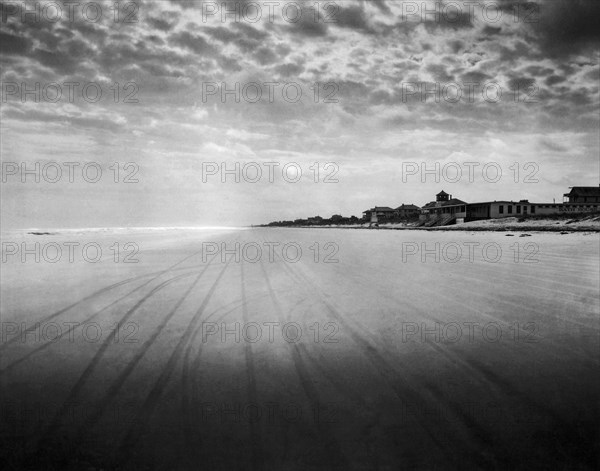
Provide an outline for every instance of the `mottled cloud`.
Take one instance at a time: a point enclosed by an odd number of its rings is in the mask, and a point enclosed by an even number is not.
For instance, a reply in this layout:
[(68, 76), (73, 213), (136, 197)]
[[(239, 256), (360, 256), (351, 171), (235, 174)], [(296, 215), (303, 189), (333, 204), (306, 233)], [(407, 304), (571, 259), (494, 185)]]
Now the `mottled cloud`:
[[(109, 1), (100, 2), (105, 13), (99, 21), (34, 21), (17, 17), (1, 5), (6, 18), (0, 33), (0, 61), (2, 82), (37, 84), (79, 82), (78, 95), (72, 103), (35, 103), (22, 101), (19, 95), (3, 96), (2, 116), (3, 158), (43, 157), (47, 150), (44, 139), (90, 143), (90, 152), (102, 159), (126, 159), (133, 155), (157, 165), (147, 176), (153, 183), (168, 186), (161, 178), (161, 165), (167, 166), (173, 184), (189, 191), (179, 196), (187, 201), (201, 201), (196, 185), (198, 159), (223, 159), (230, 155), (240, 159), (290, 155), (307, 160), (317, 158), (344, 163), (364, 178), (349, 181), (369, 192), (380, 180), (369, 175), (371, 164), (384, 166), (410, 159), (444, 160), (453, 152), (463, 151), (478, 159), (532, 159), (553, 166), (557, 155), (597, 168), (599, 89), (599, 33), (595, 23), (600, 14), (600, 2), (555, 0), (530, 2), (501, 0), (495, 4), (502, 16), (494, 22), (477, 7), (471, 15), (467, 6), (449, 15), (404, 18), (402, 2), (350, 0), (337, 3), (337, 9), (315, 16), (314, 1), (301, 2), (301, 16), (293, 21), (282, 14), (283, 1), (270, 22), (265, 9), (259, 21), (222, 21), (220, 14), (203, 17), (202, 1), (171, 0), (163, 2), (140, 2), (135, 23), (114, 22)], [(221, 84), (230, 90), (253, 81), (262, 85), (263, 93), (257, 102), (221, 100)], [(81, 97), (81, 87), (91, 81), (102, 87), (102, 99), (92, 104)], [(462, 89), (462, 96), (453, 101), (420, 90), (445, 90), (449, 83)], [(485, 83), (495, 83), (503, 93), (498, 102), (485, 101), (481, 93)], [(282, 94), (285, 83), (292, 83), (303, 93), (300, 102), (290, 103)], [(354, 191), (339, 185), (349, 208), (338, 211), (353, 212)], [(135, 83), (137, 103), (124, 103), (127, 83)], [(220, 87), (209, 99), (202, 94), (207, 81)], [(565, 169), (556, 175), (549, 169), (547, 194), (553, 181), (562, 181)], [(466, 83), (477, 83), (472, 103), (466, 93)], [(227, 1), (223, 8), (242, 8), (250, 2)], [(518, 101), (522, 91), (536, 91), (531, 101)], [(27, 124), (36, 125), (36, 141), (28, 137)], [(264, 83), (277, 83), (271, 98)], [(120, 93), (115, 102), (115, 83)], [(528, 136), (546, 136), (533, 141)]]

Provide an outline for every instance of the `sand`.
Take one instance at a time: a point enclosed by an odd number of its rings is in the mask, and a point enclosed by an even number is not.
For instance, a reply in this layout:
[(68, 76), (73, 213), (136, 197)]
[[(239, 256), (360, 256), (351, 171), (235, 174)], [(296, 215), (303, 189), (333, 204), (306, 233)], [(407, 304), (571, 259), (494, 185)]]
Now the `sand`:
[[(534, 232), (523, 238), (492, 232), (365, 231), (258, 228), (254, 229), (53, 231), (49, 234), (3, 233), (3, 249), (40, 244), (40, 260), (3, 253), (1, 299), (2, 329), (0, 360), (2, 462), (19, 469), (104, 469), (259, 469), (272, 470), (341, 469), (373, 470), (424, 469), (593, 469), (598, 457), (599, 337), (600, 235), (581, 233), (562, 234)], [(72, 263), (65, 254), (52, 264), (54, 247), (78, 242)], [(87, 242), (101, 247), (103, 256), (97, 263), (77, 250)], [(215, 249), (229, 249), (225, 257)]]

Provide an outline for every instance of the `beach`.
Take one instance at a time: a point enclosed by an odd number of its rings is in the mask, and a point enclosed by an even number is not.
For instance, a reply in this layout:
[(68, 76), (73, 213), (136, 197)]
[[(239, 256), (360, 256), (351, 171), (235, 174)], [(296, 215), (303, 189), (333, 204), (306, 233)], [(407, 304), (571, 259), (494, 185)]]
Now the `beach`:
[(2, 390), (2, 460), (11, 469), (34, 469), (41, 459), (51, 469), (262, 469), (266, 470), (347, 469), (594, 469), (598, 455), (600, 299), (599, 234), (592, 232), (562, 234), (530, 231), (523, 238), (498, 232), (312, 230), (299, 228), (125, 229), (115, 230), (37, 230), (3, 233), (1, 306), (0, 383)]

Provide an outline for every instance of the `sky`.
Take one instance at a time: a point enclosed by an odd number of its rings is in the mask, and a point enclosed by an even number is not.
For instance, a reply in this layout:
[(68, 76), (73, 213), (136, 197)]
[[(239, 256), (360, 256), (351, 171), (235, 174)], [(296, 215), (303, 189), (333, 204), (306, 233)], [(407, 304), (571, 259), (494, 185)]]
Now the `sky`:
[(374, 206), (425, 205), (442, 189), (465, 202), (528, 199), (533, 202), (560, 202), (570, 186), (594, 186), (600, 184), (599, 28), (600, 2), (575, 0), (470, 2), (397, 1), (385, 0), (216, 2), (168, 0), (107, 2), (2, 2), (0, 33), (2, 199), (1, 229), (24, 228), (156, 226), (238, 226), (314, 216), (357, 215)]

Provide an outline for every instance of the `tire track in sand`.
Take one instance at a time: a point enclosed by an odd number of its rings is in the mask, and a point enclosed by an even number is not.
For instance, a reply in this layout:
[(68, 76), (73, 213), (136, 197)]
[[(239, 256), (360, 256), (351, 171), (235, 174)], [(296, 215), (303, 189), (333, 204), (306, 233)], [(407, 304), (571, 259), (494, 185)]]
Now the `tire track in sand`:
[[(154, 343), (167, 324), (173, 317), (183, 303), (188, 297), (208, 269), (211, 264), (207, 264), (198, 274), (191, 284), (169, 312), (162, 320), (160, 324), (156, 327), (151, 335), (144, 343), (130, 362), (113, 383), (112, 383), (104, 397), (91, 415), (78, 430), (76, 436), (83, 438), (87, 430), (88, 431), (95, 425), (102, 415), (105, 409), (116, 396), (119, 391), (126, 380), (149, 349)], [(191, 273), (186, 276), (191, 276)]]
[[(4, 373), (12, 369), (32, 356), (46, 349), (65, 336), (67, 336), (79, 328), (82, 328), (98, 317), (101, 313), (125, 299), (132, 294), (144, 287), (152, 281), (159, 277), (158, 276), (136, 288), (97, 311), (82, 322), (75, 326), (71, 326), (66, 330), (61, 332), (61, 334), (36, 348), (30, 351), (25, 355), (6, 366), (2, 369), (0, 369), (0, 376)], [(187, 276), (192, 276), (193, 273), (185, 275), (177, 277), (177, 279)]]
[(111, 302), (87, 318), (80, 324), (76, 326), (72, 326), (55, 338), (36, 348), (17, 360), (0, 370), (0, 375), (16, 366), (35, 354), (49, 347), (58, 340), (74, 331), (78, 328), (86, 325), (103, 312), (154, 281), (167, 272), (179, 270), (188, 268), (174, 268), (195, 255), (202, 252), (200, 251), (189, 256), (178, 262), (165, 270), (154, 272), (125, 280), (106, 287), (93, 293), (90, 295), (46, 317), (36, 321), (32, 326), (24, 330), (20, 336), (16, 336), (4, 343), (0, 345), (0, 352), (12, 344), (36, 329), (39, 324), (49, 321), (78, 305), (95, 297), (103, 293), (136, 280), (145, 278), (149, 276), (154, 276), (149, 280), (135, 288), (116, 300)]
[[(305, 274), (296, 267), (294, 271), (289, 265), (282, 260), (283, 265), (290, 277), (305, 285), (308, 292), (319, 297), (321, 303), (325, 306), (327, 316), (336, 322), (347, 331), (351, 338), (361, 349), (364, 354), (375, 367), (379, 374), (401, 402), (419, 406), (423, 410), (428, 410), (428, 406), (423, 399), (421, 393), (409, 384), (407, 380), (399, 375), (392, 366), (375, 347), (370, 344), (368, 340), (341, 315), (325, 297), (319, 288), (312, 283)], [(453, 460), (455, 455), (451, 447), (438, 438), (433, 428), (427, 422), (415, 421), (417, 425), (423, 430), (437, 447), (448, 457)], [(470, 434), (475, 443), (482, 443), (488, 446), (493, 443), (490, 435), (469, 417), (465, 416), (465, 420), (482, 432), (483, 436)], [(480, 463), (477, 465), (498, 465), (494, 462)], [(456, 466), (461, 464), (455, 461)], [(476, 449), (479, 447), (472, 446)]]
[(131, 453), (136, 445), (147, 426), (162, 394), (181, 355), (186, 344), (195, 330), (198, 323), (227, 268), (232, 259), (230, 259), (224, 266), (206, 295), (202, 303), (192, 318), (157, 380), (145, 400), (141, 408), (120, 444), (114, 455), (113, 460), (113, 468), (120, 468), (125, 467), (131, 457)]
[(71, 390), (69, 394), (58, 410), (38, 441), (36, 448), (36, 453), (40, 453), (44, 448), (47, 443), (51, 443), (54, 436), (56, 436), (63, 420), (66, 416), (68, 411), (81, 391), (83, 387), (99, 363), (104, 354), (112, 342), (122, 323), (127, 321), (132, 314), (148, 299), (157, 292), (172, 283), (182, 278), (191, 276), (191, 274), (184, 274), (165, 281), (154, 288), (125, 313), (114, 330), (106, 338)]
[[(200, 361), (203, 351), (204, 342), (201, 342), (190, 367), (191, 351), (198, 335), (202, 330), (202, 324), (195, 329), (191, 337), (185, 352), (183, 363), (181, 412), (183, 420), (183, 430), (186, 449), (182, 450), (182, 456), (184, 455), (189, 462), (189, 466), (193, 467), (195, 463), (202, 462), (203, 458), (199, 452), (202, 445), (202, 439), (200, 435), (196, 430), (194, 426), (198, 418), (195, 410), (192, 409), (191, 404), (195, 404), (199, 402), (199, 391), (198, 379), (199, 375), (195, 374), (192, 377), (191, 372), (197, 372), (200, 365)], [(205, 322), (210, 320), (221, 311), (234, 304), (236, 305), (220, 315), (214, 322), (219, 322), (228, 315), (241, 307), (242, 301), (236, 300), (213, 311), (205, 320)]]
[[(331, 429), (327, 423), (320, 421), (316, 421), (317, 427), (328, 463), (329, 469), (348, 469), (349, 464), (346, 458), (342, 453), (341, 448)], [(297, 344), (286, 342), (290, 351), (295, 369), (304, 393), (310, 402), (312, 406), (321, 404), (318, 391), (312, 383), (308, 369), (302, 358)], [(282, 307), (279, 300), (274, 291), (261, 257), (260, 265), (269, 293), (272, 302), (281, 325), (285, 324)]]
[[(253, 352), (251, 343), (244, 341), (244, 348), (247, 379), (247, 395), (250, 404), (257, 404), (256, 376), (255, 373)], [(252, 453), (252, 470), (257, 471), (262, 468), (263, 453), (262, 448), (262, 443), (260, 429), (255, 420), (250, 420), (250, 441)], [(244, 325), (248, 325), (249, 320), (248, 315), (245, 274), (244, 273), (244, 261), (240, 262), (241, 278), (242, 314)]]
[[(197, 252), (166, 269), (126, 279), (116, 283), (112, 284), (92, 293), (65, 307), (47, 316), (35, 321), (33, 326), (24, 330), (21, 335), (12, 338), (0, 344), (0, 352), (13, 343), (17, 341), (25, 335), (35, 330), (37, 324), (44, 323), (53, 319), (79, 305), (87, 301), (104, 293), (131, 282), (152, 276), (154, 277), (145, 283), (137, 287), (122, 297), (101, 309), (102, 311), (110, 307), (158, 278), (165, 273), (171, 271), (186, 269), (189, 268), (183, 268), (173, 269), (177, 266), (193, 256), (202, 252)], [(188, 269), (195, 268), (194, 266)]]

